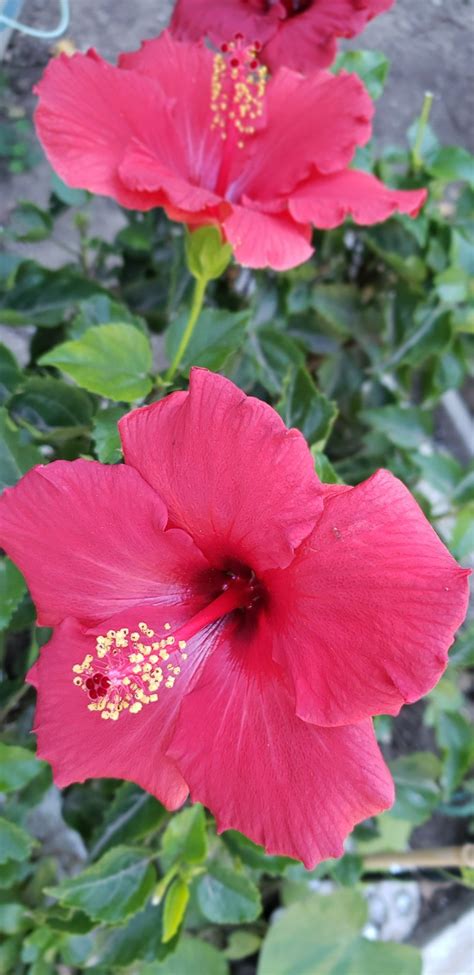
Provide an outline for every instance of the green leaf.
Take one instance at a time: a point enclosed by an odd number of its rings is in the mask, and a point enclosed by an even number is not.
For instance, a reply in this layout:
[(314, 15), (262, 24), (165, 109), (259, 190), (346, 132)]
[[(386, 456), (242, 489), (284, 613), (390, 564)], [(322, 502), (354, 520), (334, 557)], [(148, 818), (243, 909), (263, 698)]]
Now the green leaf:
[(251, 931), (241, 930), (235, 930), (230, 933), (227, 946), (224, 952), (225, 957), (232, 961), (243, 959), (257, 953), (261, 944), (261, 939), (258, 935)]
[(68, 186), (58, 177), (56, 173), (51, 173), (51, 189), (55, 196), (65, 205), (69, 207), (79, 207), (83, 208), (86, 204), (89, 198), (87, 191), (72, 188)]
[(0, 816), (0, 863), (6, 863), (11, 860), (22, 862), (27, 860), (35, 844), (34, 840), (24, 829), (4, 818)]
[(428, 455), (416, 454), (412, 458), (425, 479), (434, 487), (438, 490), (449, 496), (453, 493), (462, 476), (462, 469), (459, 463), (449, 454), (440, 452), (434, 452)]
[(412, 449), (418, 447), (431, 436), (433, 427), (432, 415), (416, 407), (383, 406), (377, 409), (366, 409), (361, 411), (360, 415), (361, 419), (376, 431), (385, 435), (393, 444), (404, 449)]
[(285, 387), (281, 398), (276, 408), (288, 427), (296, 427), (302, 432), (309, 444), (317, 450), (323, 449), (329, 437), (338, 412), (337, 405), (318, 390), (307, 370), (300, 367), (290, 378)]
[(22, 373), (16, 359), (8, 347), (0, 342), (0, 405), (4, 403), (15, 390), (20, 383), (22, 378)]
[[(21, 573), (17, 568), (7, 557), (0, 558), (0, 630), (7, 628), (14, 613), (26, 591), (26, 584)], [(2, 771), (0, 767), (0, 780), (2, 776)], [(0, 744), (0, 748), (5, 747)]]
[(331, 484), (338, 483), (343, 483), (341, 478), (326, 455), (314, 448), (311, 448), (311, 452), (314, 458), (316, 473), (322, 482)]
[(294, 860), (284, 856), (272, 855), (266, 854), (263, 847), (255, 843), (242, 834), (234, 830), (226, 830), (221, 837), (223, 841), (233, 855), (237, 857), (253, 869), (265, 873), (273, 875), (283, 874), (287, 868), (295, 863)]
[[(240, 349), (244, 341), (250, 313), (249, 311), (237, 312), (230, 312), (218, 309), (205, 309), (201, 314), (180, 366), (181, 372), (193, 365), (204, 367), (214, 371), (221, 370), (231, 355)], [(166, 337), (166, 351), (168, 358), (172, 361), (186, 326), (186, 315), (179, 315), (168, 330)]]
[(383, 853), (392, 851), (397, 852), (405, 851), (407, 849), (411, 833), (413, 829), (413, 822), (406, 820), (396, 818), (391, 811), (379, 815), (376, 820), (378, 835), (372, 838), (358, 841), (358, 850), (362, 851), (364, 855), (368, 854)]
[(163, 931), (162, 940), (165, 944), (172, 939), (179, 929), (183, 921), (190, 896), (188, 885), (180, 878), (176, 878), (171, 884), (166, 894), (163, 913)]
[[(9, 860), (1, 864), (0, 875), (0, 889), (7, 889), (22, 883), (31, 872), (31, 863)], [(1, 966), (0, 971), (1, 974)]]
[(25, 431), (20, 431), (12, 422), (6, 410), (1, 407), (0, 412), (0, 492), (6, 487), (14, 485), (22, 475), (32, 467), (41, 462), (42, 458), (36, 447), (31, 444)]
[(153, 868), (149, 862), (149, 853), (124, 846), (118, 846), (107, 852), (99, 861), (76, 876), (55, 887), (47, 888), (45, 892), (56, 898), (61, 904), (82, 910), (94, 920), (112, 924), (122, 922), (142, 908), (153, 890), (156, 880)]
[(327, 285), (320, 285), (313, 289), (311, 296), (311, 303), (313, 308), (318, 314), (330, 327), (336, 334), (344, 338), (353, 334), (354, 325), (361, 313), (360, 293), (353, 285), (333, 284)]
[[(162, 907), (149, 904), (144, 910), (134, 916), (123, 926), (104, 932), (95, 945), (95, 954), (102, 973), (114, 972), (118, 969), (127, 968), (134, 962), (138, 960), (149, 961), (162, 960), (176, 947), (175, 940), (163, 945), (162, 938)], [(139, 971), (141, 975), (144, 969), (141, 965)]]
[(390, 66), (390, 62), (382, 52), (370, 50), (357, 50), (340, 53), (333, 66), (332, 70), (337, 73), (343, 70), (352, 73), (356, 73), (364, 83), (371, 97), (375, 100), (382, 95)]
[(18, 746), (11, 746), (0, 742), (0, 792), (6, 793), (19, 790), (29, 783), (40, 773), (45, 769), (45, 763), (39, 761), (31, 751)]
[(345, 963), (349, 966), (343, 969), (345, 975), (382, 975), (418, 975), (422, 975), (422, 957), (420, 951), (412, 946), (386, 941), (372, 941), (362, 938), (347, 951)]
[(206, 873), (199, 880), (197, 887), (197, 896), (200, 909), (207, 919), (217, 924), (238, 924), (247, 923), (256, 919), (261, 911), (261, 903), (258, 888), (244, 875), (223, 867), (215, 863), (211, 863)]
[(197, 938), (184, 937), (180, 942), (175, 952), (163, 961), (143, 966), (140, 971), (140, 975), (228, 975), (229, 971), (227, 963), (224, 958), (215, 947)]
[(359, 932), (365, 921), (367, 908), (364, 899), (356, 892), (346, 890), (327, 896), (312, 896), (289, 907), (278, 917), (270, 927), (261, 952), (256, 975), (382, 975), (421, 975), (421, 954), (414, 948), (389, 942), (372, 942), (361, 937)]
[(445, 798), (449, 798), (455, 790), (459, 786), (470, 769), (474, 761), (474, 742), (471, 725), (462, 714), (453, 712), (440, 712), (436, 722), (436, 735), (438, 743), (443, 752), (443, 765), (441, 775), (441, 784), (444, 790)]
[(91, 853), (91, 858), (95, 858), (110, 848), (115, 845), (131, 843), (143, 838), (156, 830), (161, 824), (165, 816), (164, 807), (153, 797), (131, 782), (124, 782), (118, 788), (114, 800), (108, 808), (97, 839), (93, 846)]
[(54, 327), (63, 322), (79, 302), (99, 293), (104, 293), (104, 289), (96, 283), (84, 277), (73, 267), (66, 266), (54, 271), (44, 268), (32, 261), (25, 261), (19, 267), (15, 276), (14, 286), (5, 292), (0, 300), (0, 319), (6, 323), (23, 325), (32, 324), (45, 327)]
[(473, 185), (474, 183), (474, 156), (464, 148), (460, 146), (448, 147), (442, 146), (429, 153), (425, 161), (427, 169), (434, 178), (446, 183), (463, 181)]
[(195, 804), (191, 807), (186, 808), (174, 815), (163, 833), (160, 857), (164, 870), (167, 871), (175, 862), (186, 863), (201, 863), (207, 856), (207, 841), (205, 825), (205, 815), (203, 807), (199, 804)]
[(441, 768), (439, 759), (432, 752), (415, 752), (411, 755), (401, 757), (391, 762), (390, 766), (396, 786), (396, 802), (391, 812), (394, 817), (410, 821), (415, 825), (419, 825), (427, 820), (439, 804), (441, 799), (441, 794), (438, 782)]
[(427, 275), (427, 269), (420, 251), (419, 246), (408, 227), (399, 219), (394, 217), (387, 222), (364, 231), (363, 238), (368, 247), (390, 267), (394, 269), (401, 279), (416, 287), (424, 281)]
[(216, 226), (208, 225), (186, 233), (185, 245), (186, 263), (191, 274), (197, 279), (207, 281), (219, 278), (225, 271), (232, 257), (232, 247), (222, 240), (220, 232)]
[(408, 334), (391, 357), (378, 366), (380, 374), (399, 364), (415, 366), (419, 366), (431, 356), (435, 355), (440, 356), (449, 345), (453, 335), (452, 314), (449, 310), (440, 314), (438, 310), (426, 309), (421, 306), (410, 323)]
[(474, 502), (470, 502), (461, 509), (457, 516), (452, 537), (452, 544), (453, 554), (460, 560), (464, 560), (470, 557), (474, 551)]
[(119, 401), (130, 402), (144, 398), (151, 391), (152, 383), (148, 375), (152, 367), (152, 352), (148, 338), (129, 324), (116, 323), (93, 327), (87, 330), (80, 339), (69, 341), (57, 346), (41, 357), (39, 361), (41, 365), (55, 366), (72, 377), (77, 383), (89, 391)]
[(39, 436), (61, 442), (87, 433), (92, 422), (93, 408), (90, 397), (84, 392), (62, 381), (49, 377), (32, 377), (26, 381), (22, 390), (12, 397), (9, 403), (9, 410), (14, 420), (19, 426), (23, 425)]
[(468, 273), (461, 268), (452, 266), (436, 276), (435, 281), (436, 290), (441, 300), (448, 304), (454, 304), (464, 302), (469, 298), (470, 292), (470, 277)]
[(102, 463), (111, 464), (119, 462), (122, 456), (122, 450), (120, 437), (118, 427), (118, 422), (124, 414), (122, 407), (109, 407), (98, 412), (95, 417), (93, 425), (92, 438), (94, 443), (96, 456)]
[(15, 902), (0, 903), (0, 932), (6, 935), (13, 935), (21, 932), (27, 927), (28, 923), (25, 917), (25, 910), (23, 905)]
[(285, 334), (269, 327), (264, 327), (250, 334), (247, 341), (245, 351), (254, 364), (256, 376), (262, 384), (272, 395), (279, 396), (283, 382), (295, 367), (303, 366), (305, 359), (302, 351), (295, 341)]
[(74, 318), (68, 329), (68, 337), (72, 339), (81, 338), (85, 331), (92, 326), (99, 325), (121, 323), (130, 324), (147, 335), (147, 328), (145, 320), (140, 316), (133, 314), (125, 304), (114, 300), (107, 293), (100, 293), (80, 302), (78, 314)]
[(53, 221), (50, 214), (33, 203), (29, 201), (20, 201), (13, 212), (8, 229), (15, 239), (22, 242), (36, 242), (41, 241), (49, 237), (53, 229)]

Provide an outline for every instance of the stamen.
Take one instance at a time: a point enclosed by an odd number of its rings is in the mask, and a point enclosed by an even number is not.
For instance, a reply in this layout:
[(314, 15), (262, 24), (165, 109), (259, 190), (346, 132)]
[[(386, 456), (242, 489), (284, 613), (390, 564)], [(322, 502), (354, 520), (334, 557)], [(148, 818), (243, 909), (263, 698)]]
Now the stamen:
[(259, 64), (257, 56), (259, 48), (257, 43), (245, 47), (242, 34), (236, 34), (234, 40), (221, 46), (214, 59), (214, 64), (211, 89), (211, 107), (213, 115), (212, 128), (220, 131), (220, 137), (224, 142), (232, 134), (237, 137), (238, 148), (243, 148), (246, 137), (255, 133), (257, 120), (263, 115), (267, 68)]
[[(166, 647), (174, 645), (175, 637), (156, 637), (154, 630), (144, 622), (140, 622), (136, 631), (130, 632), (126, 627), (97, 637), (95, 655), (87, 654), (81, 663), (73, 666), (73, 683), (88, 695), (88, 710), (99, 712), (103, 719), (117, 721), (123, 711), (138, 714), (144, 706), (158, 701), (158, 690), (164, 688), (171, 689), (180, 673), (179, 661), (188, 657), (182, 652), (186, 647), (186, 641), (181, 639), (176, 652), (175, 663), (164, 666), (170, 655)], [(171, 624), (165, 624), (165, 630), (171, 630)]]
[(244, 578), (230, 572), (220, 594), (213, 601), (199, 611), (172, 634), (170, 622), (163, 625), (164, 634), (158, 634), (144, 621), (139, 622), (132, 632), (126, 626), (116, 630), (111, 629), (104, 635), (96, 636), (95, 654), (87, 653), (82, 662), (72, 666), (73, 684), (87, 694), (89, 711), (100, 713), (102, 719), (117, 721), (123, 711), (133, 714), (139, 714), (144, 706), (157, 702), (163, 689), (172, 689), (181, 672), (180, 664), (188, 659), (187, 641), (202, 631), (235, 611), (251, 608), (258, 597), (258, 586), (252, 573)]

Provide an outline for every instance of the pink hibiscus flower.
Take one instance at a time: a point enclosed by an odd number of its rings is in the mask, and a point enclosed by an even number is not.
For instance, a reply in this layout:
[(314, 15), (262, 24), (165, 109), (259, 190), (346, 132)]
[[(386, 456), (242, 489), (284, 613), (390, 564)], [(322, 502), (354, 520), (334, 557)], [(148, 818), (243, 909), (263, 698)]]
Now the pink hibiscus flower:
[(36, 724), (39, 756), (51, 762), (58, 786), (102, 775), (132, 780), (157, 796), (170, 809), (176, 809), (188, 795), (212, 809), (220, 829), (237, 828), (271, 852), (299, 857), (307, 866), (342, 853), (343, 841), (354, 824), (391, 806), (394, 787), (375, 740), (370, 716), (381, 713), (396, 714), (405, 702), (414, 701), (434, 686), (446, 666), (448, 649), (467, 609), (467, 572), (455, 563), (402, 483), (383, 470), (355, 488), (322, 484), (315, 475), (311, 454), (300, 432), (287, 429), (272, 407), (247, 396), (222, 377), (195, 368), (188, 389), (126, 415), (120, 423), (126, 465), (107, 466), (91, 461), (58, 462), (35, 468), (0, 498), (0, 543), (25, 574), (42, 624), (56, 627), (29, 678), (38, 689)]
[(178, 0), (171, 22), (171, 30), (180, 39), (197, 40), (207, 35), (219, 44), (240, 31), (250, 44), (257, 42), (262, 47), (262, 60), (273, 71), (283, 65), (304, 73), (329, 66), (337, 54), (337, 37), (353, 37), (361, 32), (374, 17), (390, 9), (395, 0), (279, 0)]
[(357, 147), (370, 139), (373, 104), (358, 77), (343, 72), (337, 77), (321, 72), (307, 78), (283, 68), (269, 82), (253, 51), (234, 40), (227, 51), (215, 55), (204, 46), (177, 42), (166, 32), (157, 39), (145, 43), (139, 52), (120, 56), (119, 67), (112, 66), (93, 53), (53, 59), (38, 86), (37, 131), (52, 166), (67, 184), (112, 197), (124, 206), (140, 210), (163, 207), (170, 218), (191, 225), (217, 224), (240, 264), (283, 270), (300, 264), (311, 256), (311, 227), (334, 228), (349, 215), (360, 225), (382, 221), (397, 210), (415, 217), (426, 197), (425, 190), (392, 191), (371, 175), (348, 168)]

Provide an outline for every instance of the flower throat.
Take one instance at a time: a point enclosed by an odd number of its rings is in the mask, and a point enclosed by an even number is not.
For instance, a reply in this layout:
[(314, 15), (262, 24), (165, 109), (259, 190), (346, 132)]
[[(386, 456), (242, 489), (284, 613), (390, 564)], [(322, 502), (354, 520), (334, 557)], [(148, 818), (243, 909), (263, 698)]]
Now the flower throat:
[(163, 634), (159, 634), (143, 620), (138, 623), (135, 630), (125, 627), (110, 630), (95, 638), (95, 652), (86, 654), (82, 662), (73, 665), (73, 683), (87, 695), (89, 711), (98, 712), (102, 719), (116, 721), (123, 712), (138, 715), (146, 705), (156, 703), (164, 690), (171, 690), (181, 672), (181, 663), (187, 659), (187, 641), (208, 626), (222, 619), (236, 609), (251, 609), (262, 593), (253, 573), (240, 574), (228, 572), (220, 594), (172, 634), (170, 623), (164, 623)]

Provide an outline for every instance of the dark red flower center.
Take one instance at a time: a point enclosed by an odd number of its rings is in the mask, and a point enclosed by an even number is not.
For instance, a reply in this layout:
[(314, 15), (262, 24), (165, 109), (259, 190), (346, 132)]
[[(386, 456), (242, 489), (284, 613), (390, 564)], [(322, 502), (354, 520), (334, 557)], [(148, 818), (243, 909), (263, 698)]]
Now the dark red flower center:
[(287, 12), (287, 17), (292, 17), (301, 13), (307, 10), (312, 4), (312, 0), (282, 0), (283, 5)]

